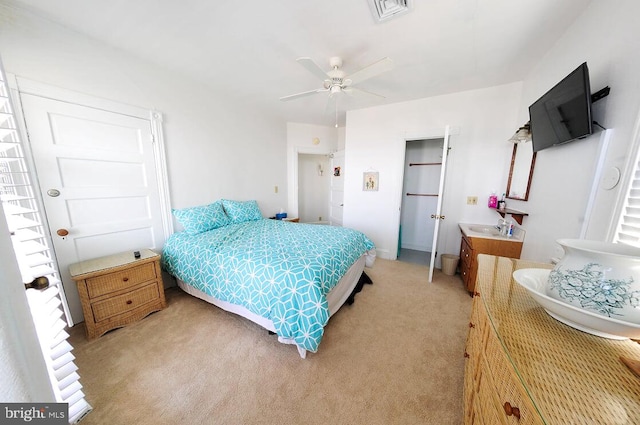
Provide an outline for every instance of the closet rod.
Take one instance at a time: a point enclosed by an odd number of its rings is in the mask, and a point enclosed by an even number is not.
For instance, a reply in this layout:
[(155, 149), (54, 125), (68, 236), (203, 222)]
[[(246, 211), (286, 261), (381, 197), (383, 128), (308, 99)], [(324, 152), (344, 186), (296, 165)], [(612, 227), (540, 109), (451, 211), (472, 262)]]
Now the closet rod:
[(428, 165), (442, 165), (442, 163), (440, 162), (433, 162), (431, 163), (409, 163), (409, 166)]
[(410, 193), (406, 193), (406, 196), (425, 196), (438, 197), (438, 194), (422, 194)]

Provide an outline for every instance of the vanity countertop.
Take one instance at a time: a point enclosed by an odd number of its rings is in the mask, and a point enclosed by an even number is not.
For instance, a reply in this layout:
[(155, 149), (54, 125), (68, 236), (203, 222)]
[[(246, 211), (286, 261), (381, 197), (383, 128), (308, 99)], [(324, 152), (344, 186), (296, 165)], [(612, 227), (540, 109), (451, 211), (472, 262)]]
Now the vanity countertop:
[(495, 225), (485, 224), (479, 224), (459, 223), (459, 227), (464, 236), (474, 238), (481, 238), (505, 241), (518, 242), (522, 243), (526, 234), (525, 230), (518, 226), (514, 226), (513, 236), (509, 237), (500, 235), (499, 229)]

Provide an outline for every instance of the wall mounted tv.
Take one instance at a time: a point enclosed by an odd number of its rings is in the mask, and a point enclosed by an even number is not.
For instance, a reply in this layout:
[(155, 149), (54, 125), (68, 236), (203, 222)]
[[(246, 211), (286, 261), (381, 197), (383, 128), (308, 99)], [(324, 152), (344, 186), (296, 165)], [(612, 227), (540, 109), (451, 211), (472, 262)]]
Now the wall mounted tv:
[(588, 66), (585, 62), (568, 75), (529, 107), (531, 133), (534, 152), (571, 141), (589, 136), (593, 133), (593, 124), (591, 114), (591, 95)]

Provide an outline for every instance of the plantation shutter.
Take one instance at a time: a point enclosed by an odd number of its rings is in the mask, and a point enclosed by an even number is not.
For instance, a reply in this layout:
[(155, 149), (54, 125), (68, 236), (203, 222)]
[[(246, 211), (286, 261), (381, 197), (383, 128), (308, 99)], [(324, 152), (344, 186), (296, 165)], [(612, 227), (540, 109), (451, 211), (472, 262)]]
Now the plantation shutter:
[(64, 294), (62, 285), (42, 220), (39, 200), (35, 196), (36, 191), (32, 183), (29, 165), (24, 153), (26, 148), (21, 142), (5, 72), (0, 61), (0, 197), (10, 233), (16, 257), (24, 284), (31, 283), (36, 277), (46, 277), (50, 285), (45, 289), (27, 289), (27, 297), (52, 387), (57, 402), (69, 403), (69, 423), (76, 423), (92, 409), (85, 399), (74, 362), (75, 358), (71, 353), (73, 348), (67, 341), (69, 335), (64, 328), (73, 325)]
[(640, 247), (640, 156), (636, 161), (636, 165), (630, 181), (628, 192), (625, 200), (617, 230), (614, 238), (614, 242)]

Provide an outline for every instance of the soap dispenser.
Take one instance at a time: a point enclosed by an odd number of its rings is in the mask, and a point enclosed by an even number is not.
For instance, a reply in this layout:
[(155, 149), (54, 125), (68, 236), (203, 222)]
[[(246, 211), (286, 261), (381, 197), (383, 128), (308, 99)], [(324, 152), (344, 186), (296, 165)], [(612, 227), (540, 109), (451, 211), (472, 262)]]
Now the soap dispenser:
[(498, 199), (496, 194), (495, 191), (493, 191), (488, 200), (488, 207), (491, 208), (497, 208), (498, 204)]

